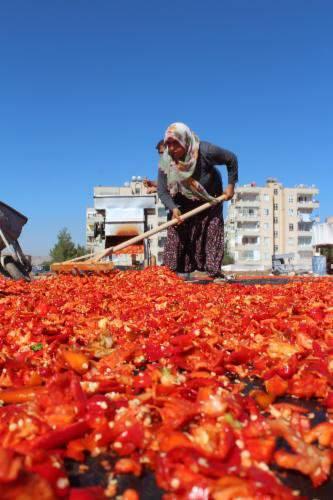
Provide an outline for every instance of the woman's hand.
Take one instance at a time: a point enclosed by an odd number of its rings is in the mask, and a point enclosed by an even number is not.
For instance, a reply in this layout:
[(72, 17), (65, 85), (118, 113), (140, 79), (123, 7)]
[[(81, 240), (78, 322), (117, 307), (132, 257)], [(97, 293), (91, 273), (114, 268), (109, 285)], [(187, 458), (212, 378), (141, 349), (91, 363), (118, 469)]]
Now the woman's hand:
[(144, 179), (143, 182), (143, 184), (146, 189), (147, 194), (149, 194), (157, 192), (157, 183), (158, 182), (147, 179)]
[(178, 224), (181, 224), (183, 222), (181, 218), (181, 212), (178, 208), (174, 208), (172, 211), (172, 219), (176, 219), (178, 220)]
[(234, 194), (234, 185), (229, 183), (224, 192), (225, 197), (225, 201), (227, 201), (233, 198)]

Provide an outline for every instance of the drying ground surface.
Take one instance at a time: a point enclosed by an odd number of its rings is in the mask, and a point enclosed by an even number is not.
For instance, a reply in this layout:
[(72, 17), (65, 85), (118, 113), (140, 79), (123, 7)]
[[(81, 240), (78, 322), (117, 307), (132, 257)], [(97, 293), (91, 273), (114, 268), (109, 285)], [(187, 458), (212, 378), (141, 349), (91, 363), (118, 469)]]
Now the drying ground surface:
[[(306, 478), (314, 492), (330, 484), (333, 438), (333, 421), (330, 417), (333, 406), (332, 378), (333, 368), (333, 286), (329, 278), (303, 278), (284, 284), (246, 285), (234, 283), (201, 285), (185, 282), (164, 268), (150, 268), (143, 271), (117, 272), (104, 276), (57, 276), (28, 283), (0, 279), (0, 483), (2, 499), (49, 499), (92, 500), (120, 495), (124, 500), (138, 499), (135, 487), (121, 488), (122, 477), (130, 475), (137, 482), (148, 473), (153, 474), (157, 493), (167, 499), (226, 500), (235, 498), (258, 499), (287, 499), (301, 496), (303, 492), (293, 486), (289, 476)], [(97, 459), (105, 473), (84, 486), (72, 473), (85, 477), (89, 461)]]

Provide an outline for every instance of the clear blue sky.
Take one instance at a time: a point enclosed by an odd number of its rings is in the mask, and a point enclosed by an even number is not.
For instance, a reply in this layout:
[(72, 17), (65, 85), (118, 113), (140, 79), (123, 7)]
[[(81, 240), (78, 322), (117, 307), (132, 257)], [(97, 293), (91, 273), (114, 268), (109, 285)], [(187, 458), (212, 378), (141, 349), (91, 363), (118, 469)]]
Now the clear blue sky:
[(274, 176), (290, 187), (297, 183), (316, 184), (320, 190), (320, 218), (332, 215), (333, 121), (333, 2), (322, 0), (189, 0), (161, 2), (157, 0), (2, 0), (0, 7), (0, 141), (1, 199), (30, 217), (21, 239), (24, 249), (34, 255), (46, 255), (55, 242), (58, 231), (67, 226), (76, 242), (84, 243), (86, 207), (91, 206), (93, 185), (119, 185), (134, 175), (155, 177), (157, 160), (154, 147), (169, 122), (184, 121), (204, 139), (234, 151), (239, 157), (240, 183), (255, 181), (261, 185), (268, 176)]

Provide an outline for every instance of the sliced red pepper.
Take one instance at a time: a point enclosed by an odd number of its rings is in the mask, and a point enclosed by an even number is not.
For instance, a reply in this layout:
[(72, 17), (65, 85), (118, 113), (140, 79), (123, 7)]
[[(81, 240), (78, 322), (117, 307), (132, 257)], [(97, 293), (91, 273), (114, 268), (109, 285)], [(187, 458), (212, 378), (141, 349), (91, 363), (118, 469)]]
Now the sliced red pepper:
[(80, 421), (66, 427), (62, 429), (52, 431), (29, 442), (31, 449), (55, 449), (63, 446), (71, 440), (76, 439), (84, 435), (88, 431), (90, 427), (86, 421)]
[(99, 486), (88, 486), (90, 487), (75, 488), (71, 488), (69, 494), (69, 500), (103, 500), (107, 497), (105, 497), (103, 488)]
[(15, 389), (10, 389), (0, 390), (0, 400), (7, 404), (22, 403), (35, 400), (36, 396), (44, 391), (45, 391), (45, 386), (32, 386), (30, 387), (23, 387)]

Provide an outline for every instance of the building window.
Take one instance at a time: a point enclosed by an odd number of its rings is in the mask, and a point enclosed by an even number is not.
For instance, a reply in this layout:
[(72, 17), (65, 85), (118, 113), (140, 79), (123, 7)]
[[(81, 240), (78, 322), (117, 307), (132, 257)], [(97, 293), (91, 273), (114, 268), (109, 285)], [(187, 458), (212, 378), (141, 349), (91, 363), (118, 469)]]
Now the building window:
[(290, 246), (294, 245), (294, 238), (293, 237), (289, 237), (288, 240), (288, 245), (292, 245)]
[(278, 246), (276, 245), (274, 245), (274, 252), (278, 252)]
[(265, 231), (269, 230), (269, 223), (264, 223), (264, 225), (263, 226)]
[(265, 208), (264, 211), (264, 215), (267, 216), (269, 215), (269, 209)]
[(254, 244), (259, 244), (258, 237), (254, 236), (244, 236), (242, 240), (242, 244), (245, 245), (249, 244), (253, 245)]
[(269, 200), (269, 194), (264, 194), (263, 196), (263, 200), (268, 202)]
[(291, 196), (288, 197), (288, 202), (291, 203), (295, 202), (294, 201), (294, 198)]
[(275, 203), (274, 206), (274, 210), (277, 211), (278, 209), (278, 204)]
[(274, 237), (278, 237), (278, 231), (274, 231)]
[(294, 231), (294, 224), (289, 224), (289, 231)]
[(159, 247), (163, 247), (163, 249), (166, 243), (167, 238), (165, 237), (160, 237), (158, 240), (158, 245)]
[(290, 208), (288, 210), (288, 214), (289, 216), (293, 216), (294, 212), (294, 209)]
[(243, 252), (243, 258), (246, 259), (250, 260), (254, 260), (254, 251), (250, 250), (247, 250)]
[(273, 221), (274, 219), (274, 224), (278, 224), (278, 217), (274, 217), (274, 218)]
[(298, 245), (301, 246), (307, 246), (311, 245), (312, 239), (312, 237), (310, 236), (307, 236), (303, 237), (299, 237), (298, 240)]
[(274, 189), (274, 195), (278, 195), (278, 189)]
[(164, 207), (160, 207), (159, 209), (158, 207), (158, 217), (166, 217), (167, 215), (167, 211)]

